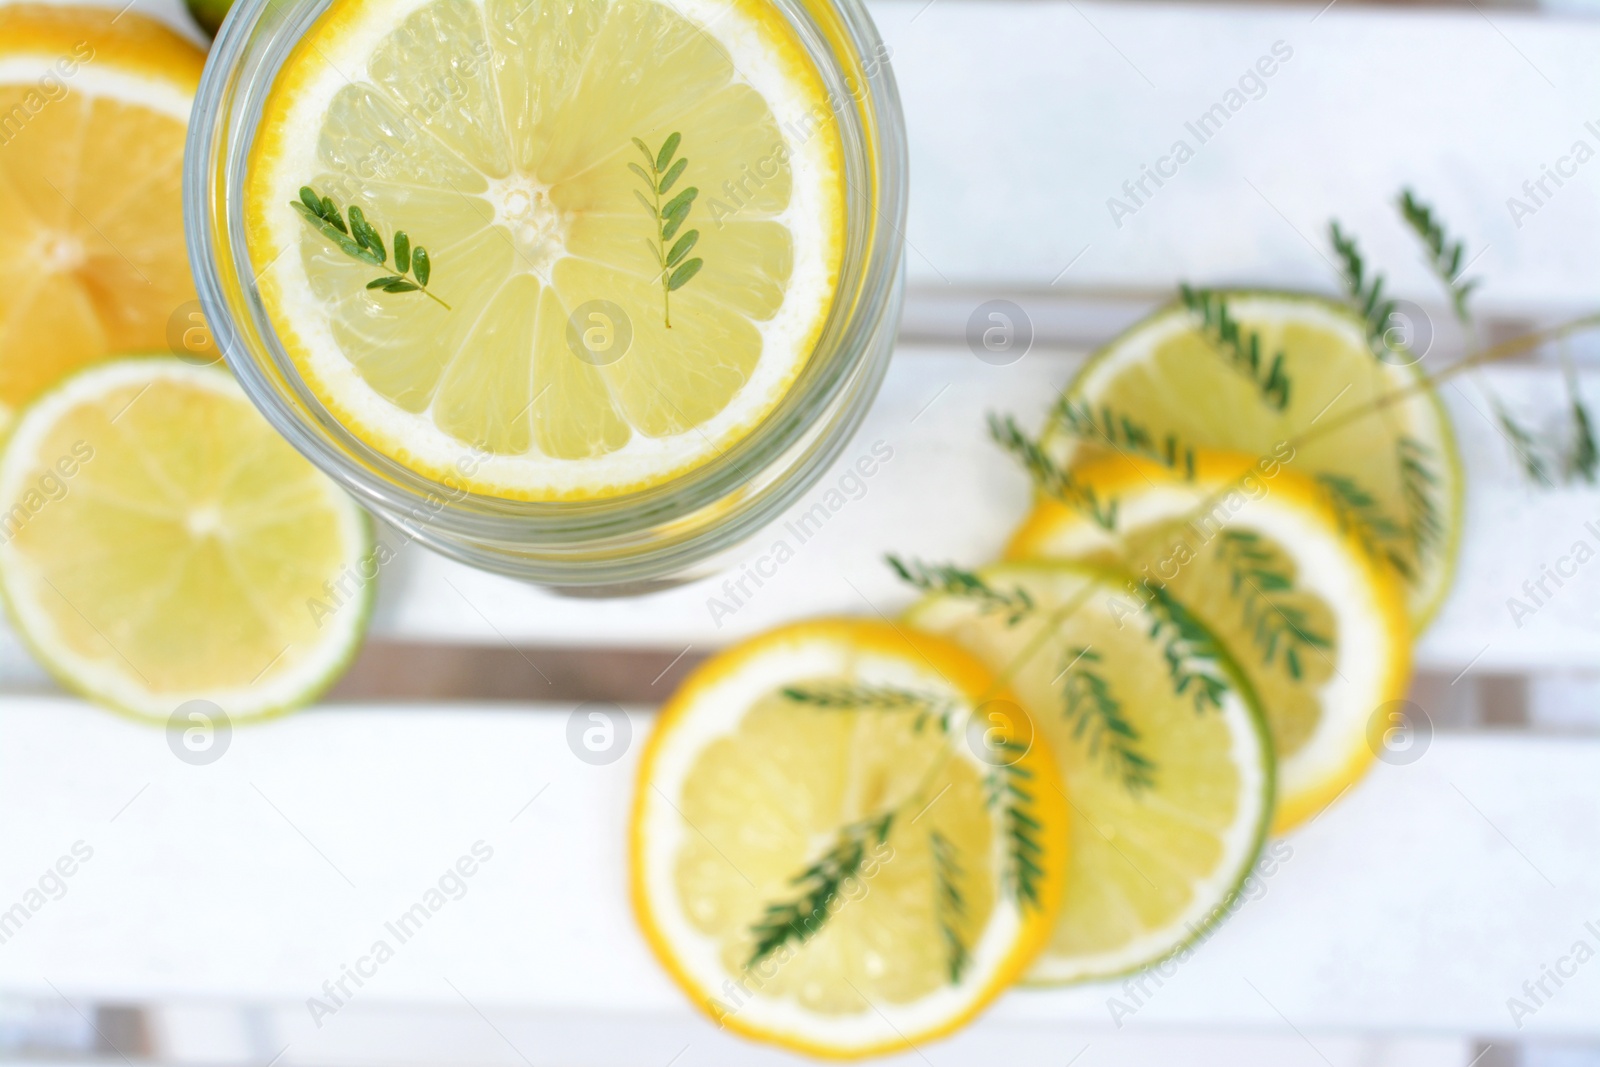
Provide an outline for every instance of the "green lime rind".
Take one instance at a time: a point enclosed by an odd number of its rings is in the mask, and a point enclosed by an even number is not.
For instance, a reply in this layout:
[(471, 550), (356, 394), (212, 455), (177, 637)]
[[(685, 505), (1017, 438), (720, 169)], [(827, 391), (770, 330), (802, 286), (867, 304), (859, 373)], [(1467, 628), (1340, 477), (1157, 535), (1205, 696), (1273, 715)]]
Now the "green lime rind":
[[(1235, 908), (1267, 840), (1275, 808), (1276, 769), (1267, 722), (1254, 689), (1228, 649), (1214, 638), (1217, 666), (1233, 691), (1222, 712), (1233, 718), (1228, 732), (1235, 754), (1241, 737), (1248, 743), (1241, 783), (1243, 809), (1223, 833), (1233, 838), (1233, 850), (1206, 880), (1215, 889), (1204, 898), (1196, 898), (1166, 926), (1140, 932), (1135, 940), (1144, 946), (1135, 952), (1099, 951), (1084, 957), (1064, 956), (1047, 947), (1021, 984), (1032, 986), (1057, 986), (1104, 980), (1135, 973), (1185, 952), (1207, 939)], [(1016, 651), (974, 644), (971, 624), (992, 628), (991, 634), (1007, 630), (1007, 619), (998, 613), (985, 616), (973, 600), (939, 594), (924, 598), (905, 613), (908, 624), (951, 638), (984, 660), (1025, 704), (1027, 686), (1016, 679), (1028, 666), (1015, 664)], [(991, 565), (977, 572), (992, 589), (1008, 590), (1019, 585), (1031, 591), (1040, 619), (1062, 609), (1037, 591), (1044, 582), (1070, 577), (1080, 583), (1073, 597), (1086, 590), (1084, 605), (1104, 595), (1124, 597), (1130, 579), (1118, 571), (1069, 562), (1030, 562)], [(1067, 766), (1067, 746), (1081, 741), (1052, 739), (1074, 810), (1086, 795), (1069, 784), (1080, 773), (1099, 773), (1099, 769)], [(1137, 634), (1148, 632), (1150, 616), (1141, 607), (1139, 619), (1128, 616), (1122, 620)], [(1058, 713), (1058, 708), (1029, 708), (1037, 722), (1047, 722)], [(1079, 809), (1079, 815), (1098, 831), (1102, 824)], [(1044, 655), (1051, 637), (1028, 658)], [(1023, 648), (1038, 639), (1036, 629)], [(1069, 882), (1067, 905), (1075, 886)], [(1196, 714), (1218, 714), (1214, 708)]]
[[(1397, 575), (1406, 590), (1413, 633), (1419, 636), (1436, 617), (1452, 587), (1459, 559), (1465, 502), (1465, 476), (1452, 424), (1436, 389), (1424, 389), (1411, 398), (1427, 404), (1433, 414), (1433, 428), (1426, 443), (1437, 450), (1445, 480), (1442, 541), (1427, 564), (1423, 583), (1412, 583)], [(1218, 289), (1213, 291), (1234, 305), (1245, 300), (1271, 301), (1290, 309), (1284, 320), (1305, 317), (1293, 315), (1293, 308), (1303, 308), (1347, 322), (1356, 337), (1365, 337), (1366, 322), (1348, 304), (1319, 294), (1261, 288)], [(1119, 358), (1127, 347), (1140, 343), (1145, 334), (1162, 326), (1170, 317), (1190, 315), (1183, 303), (1176, 300), (1157, 309), (1089, 355), (1061, 395), (1081, 398), (1085, 384), (1108, 362)], [(1053, 455), (1071, 465), (1073, 449), (1072, 441), (1053, 426), (1047, 428), (1043, 439)], [(1404, 378), (1395, 385), (1400, 389), (1426, 380), (1418, 362), (1408, 365), (1382, 364), (1388, 373)], [(1193, 446), (1239, 450), (1238, 442), (1205, 438), (1190, 431), (1183, 442)], [(1218, 371), (1230, 375), (1235, 373), (1219, 362)], [(1248, 319), (1240, 314), (1241, 325), (1249, 326)], [(1299, 466), (1313, 475), (1318, 471)]]
[[(232, 724), (239, 725), (260, 722), (290, 714), (315, 701), (347, 672), (364, 645), (375, 604), (377, 581), (373, 580), (362, 583), (353, 596), (340, 606), (340, 611), (355, 611), (340, 653), (330, 665), (305, 681), (290, 698), (242, 712), (224, 706)], [(167, 725), (169, 716), (139, 709), (96, 686), (86, 683), (32, 631), (23, 612), (17, 608), (4, 566), (0, 566), (0, 605), (24, 648), (62, 688), (125, 718), (145, 724)], [(193, 373), (213, 375), (232, 383), (232, 374), (219, 365), (198, 366), (162, 353), (132, 353), (100, 361), (72, 373), (31, 400), (9, 422), (0, 441), (0, 471), (4, 470), (9, 449), (31, 411), (70, 389), (82, 379), (121, 367), (141, 364), (183, 366)], [(376, 531), (371, 516), (343, 492), (337, 497), (358, 534), (345, 561), (348, 566), (358, 566), (377, 551)], [(203, 691), (184, 694), (183, 699), (209, 699)]]

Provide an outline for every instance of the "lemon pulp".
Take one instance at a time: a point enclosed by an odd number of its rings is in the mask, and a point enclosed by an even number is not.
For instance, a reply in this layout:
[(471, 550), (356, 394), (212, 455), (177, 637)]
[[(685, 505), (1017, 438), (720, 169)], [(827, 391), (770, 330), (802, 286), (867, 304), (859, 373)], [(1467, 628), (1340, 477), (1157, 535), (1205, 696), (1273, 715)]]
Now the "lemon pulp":
[[(247, 182), (246, 223), (263, 298), (286, 348), (318, 398), (359, 438), (422, 474), (509, 499), (544, 500), (606, 497), (658, 484), (717, 457), (769, 415), (798, 377), (820, 336), (838, 280), (844, 225), (842, 148), (821, 78), (787, 25), (763, 0), (405, 0), (337, 0), (291, 53), (267, 103)], [(358, 205), (387, 242), (398, 229), (431, 252), (431, 299), (366, 288), (377, 277), (395, 273), (346, 256), (290, 207), (304, 184), (343, 207)], [(660, 254), (693, 229), (701, 268), (679, 288), (664, 292)], [(686, 219), (665, 243), (652, 210), (690, 187), (698, 191)], [(671, 186), (639, 174), (672, 137), (684, 166)]]

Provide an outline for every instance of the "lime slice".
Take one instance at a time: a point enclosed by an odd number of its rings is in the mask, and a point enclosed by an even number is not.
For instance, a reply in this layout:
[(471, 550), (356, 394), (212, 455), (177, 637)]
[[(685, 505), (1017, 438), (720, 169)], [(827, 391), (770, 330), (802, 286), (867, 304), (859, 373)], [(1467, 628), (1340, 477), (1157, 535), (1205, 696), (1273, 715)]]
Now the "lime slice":
[[(842, 147), (822, 79), (776, 9), (758, 0), (709, 5), (693, 0), (334, 0), (283, 65), (264, 109), (247, 182), (245, 225), (260, 292), (279, 336), (312, 391), (354, 435), (420, 473), (481, 493), (522, 500), (595, 499), (655, 486), (711, 460), (751, 432), (783, 398), (811, 356), (829, 313), (843, 254), (845, 222)], [(382, 266), (354, 255), (295, 205), (322, 203), (349, 230), (356, 208), (379, 239)], [(405, 269), (395, 233), (430, 252), (427, 278)]]
[(1117, 458), (1089, 464), (1076, 473), (1105, 500), (1116, 500), (1119, 520), (1115, 533), (1054, 500), (1042, 500), (1008, 547), (1007, 558), (1021, 560), (1074, 559), (1118, 566), (1163, 585), (1196, 614), (1232, 652), (1262, 704), (1273, 740), (1277, 764), (1277, 814), (1273, 829), (1280, 833), (1314, 815), (1364, 774), (1374, 756), (1366, 735), (1376, 709), (1405, 695), (1409, 679), (1411, 643), (1403, 590), (1391, 571), (1373, 562), (1354, 540), (1340, 532), (1336, 516), (1314, 482), (1274, 462), (1261, 469), (1250, 456), (1197, 453), (1193, 479), (1186, 479), (1155, 463)]
[(663, 711), (641, 765), (632, 832), (634, 902), (641, 924), (659, 958), (696, 1002), (727, 1028), (801, 1052), (837, 1057), (913, 1049), (969, 1020), (1023, 972), (1050, 935), (1067, 860), (1067, 817), (1052, 760), (1023, 713), (973, 657), (945, 641), (875, 622), (824, 620), (782, 628), (724, 652), (691, 676)]
[(1006, 678), (1056, 755), (1072, 813), (1072, 852), (1061, 913), (1048, 946), (1028, 974), (1030, 982), (1050, 984), (1120, 975), (1168, 956), (1204, 933), (1228, 911), (1261, 847), (1273, 809), (1274, 767), (1264, 722), (1249, 684), (1209, 633), (1169, 597), (1150, 607), (1109, 574), (1063, 564), (1001, 564), (978, 572), (991, 589), (1026, 592), (1033, 608), (1021, 618), (990, 611), (973, 599), (939, 594), (919, 602), (906, 617), (914, 625), (953, 639)]
[[(1128, 418), (1160, 450), (1170, 435), (1178, 446), (1220, 449), (1293, 461), (1294, 468), (1316, 479), (1345, 526), (1372, 555), (1404, 578), (1414, 632), (1420, 632), (1434, 616), (1448, 592), (1459, 547), (1463, 476), (1449, 421), (1437, 397), (1425, 389), (1330, 433), (1290, 448), (1287, 444), (1299, 435), (1339, 422), (1383, 396), (1415, 386), (1421, 376), (1415, 366), (1394, 365), (1377, 359), (1366, 344), (1364, 323), (1345, 307), (1324, 299), (1300, 294), (1242, 291), (1220, 293), (1245, 345), (1250, 334), (1259, 339), (1259, 370), (1250, 374), (1236, 367), (1231, 350), (1201, 328), (1199, 317), (1181, 305), (1169, 306), (1137, 324), (1092, 357), (1066, 391), (1066, 400), (1081, 416), (1092, 413), (1096, 426)], [(1047, 439), (1060, 460), (1075, 465), (1105, 451), (1098, 429), (1071, 435), (1059, 413)], [(1269, 392), (1271, 364), (1281, 352), (1283, 392)], [(1117, 442), (1127, 452), (1127, 435), (1118, 429)]]
[(62, 684), (129, 714), (164, 720), (190, 700), (209, 700), (236, 722), (305, 704), (336, 677), (357, 650), (367, 621), (378, 560), (366, 514), (271, 429), (225, 372), (151, 357), (111, 362), (80, 372), (24, 410), (0, 458), (0, 589), (19, 632)]

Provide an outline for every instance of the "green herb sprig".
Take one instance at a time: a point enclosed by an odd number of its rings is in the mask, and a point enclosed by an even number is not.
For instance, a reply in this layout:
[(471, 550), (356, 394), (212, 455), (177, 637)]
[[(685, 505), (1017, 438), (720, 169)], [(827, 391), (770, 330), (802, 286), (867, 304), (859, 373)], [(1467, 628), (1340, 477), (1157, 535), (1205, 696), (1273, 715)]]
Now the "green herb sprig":
[(1028, 748), (1015, 740), (1005, 739), (995, 746), (1009, 761), (990, 772), (988, 796), (991, 806), (1001, 808), (1004, 814), (1007, 849), (1006, 883), (1020, 907), (1041, 907), (1039, 884), (1045, 873), (1039, 862), (1045, 854), (1040, 840), (1043, 828), (1032, 813), (1036, 803), (1033, 787), (1034, 776), (1031, 770), (1019, 765)]
[[(388, 254), (383, 239), (358, 205), (350, 205), (348, 223), (331, 197), (318, 195), (311, 186), (303, 186), (298, 199), (290, 204), (311, 228), (320, 233), (349, 257), (382, 269), (388, 267)], [(367, 283), (366, 288), (394, 294), (420, 292), (447, 310), (451, 307), (427, 288), (431, 275), (431, 259), (425, 247), (420, 245), (413, 246), (407, 232), (396, 230), (393, 237), (394, 273), (378, 277)]]
[(810, 940), (824, 925), (833, 912), (833, 906), (844, 884), (860, 875), (870, 849), (886, 842), (894, 819), (894, 812), (859, 821), (841, 828), (832, 846), (820, 857), (789, 880), (789, 884), (801, 888), (797, 898), (768, 905), (763, 916), (749, 928), (755, 942), (745, 968), (755, 966), (789, 943), (800, 945)]
[(1272, 667), (1281, 650), (1287, 673), (1295, 680), (1302, 679), (1304, 654), (1324, 653), (1332, 648), (1332, 639), (1314, 629), (1304, 609), (1292, 600), (1296, 587), (1285, 560), (1254, 531), (1225, 529), (1217, 541), (1216, 556), (1230, 573), (1230, 594), (1240, 602), (1244, 622), (1265, 666)]
[(649, 194), (635, 190), (635, 195), (651, 218), (655, 228), (654, 237), (647, 243), (660, 268), (659, 280), (662, 287), (665, 326), (670, 329), (670, 294), (685, 286), (704, 266), (700, 257), (689, 258), (701, 235), (695, 228), (679, 234), (700, 191), (694, 186), (685, 187), (663, 204), (662, 200), (683, 175), (688, 163), (687, 157), (673, 158), (681, 143), (681, 133), (673, 132), (657, 151), (653, 153), (642, 139), (634, 137), (633, 142), (644, 158), (645, 166), (632, 162), (627, 165), (644, 184)]
[(1384, 294), (1384, 275), (1375, 271), (1368, 280), (1364, 260), (1354, 237), (1345, 233), (1336, 220), (1330, 220), (1329, 229), (1331, 243), (1340, 260), (1347, 297), (1364, 319), (1369, 348), (1380, 359), (1396, 351), (1389, 341), (1389, 324), (1397, 309), (1397, 302)]
[(1087, 515), (1105, 530), (1112, 530), (1116, 526), (1118, 507), (1117, 500), (1102, 501), (1094, 487), (1080, 482), (1069, 472), (1060, 467), (1045, 451), (1041, 443), (1022, 430), (1013, 417), (990, 414), (988, 421), (991, 437), (1003, 448), (1019, 460), (1032, 477), (1039, 489), (1047, 495)]
[(1007, 593), (996, 589), (979, 575), (951, 564), (931, 565), (916, 559), (906, 561), (891, 553), (884, 559), (901, 580), (924, 592), (941, 594), (975, 600), (982, 614), (1005, 614), (1007, 626), (1014, 626), (1034, 612), (1035, 604), (1028, 592), (1019, 585)]
[(948, 733), (955, 708), (951, 701), (938, 695), (886, 685), (854, 682), (841, 682), (809, 686), (786, 686), (780, 691), (787, 700), (827, 710), (880, 711), (886, 712), (913, 711), (918, 713), (913, 725), (914, 732), (921, 732), (929, 722), (936, 722), (942, 732)]
[(1397, 202), (1403, 218), (1429, 252), (1429, 266), (1449, 292), (1454, 313), (1463, 324), (1470, 324), (1468, 301), (1479, 280), (1463, 280), (1461, 276), (1466, 245), (1460, 240), (1451, 240), (1430, 206), (1417, 198), (1410, 188), (1402, 189)]
[(970, 950), (960, 929), (966, 914), (964, 897), (958, 884), (965, 876), (965, 870), (960, 861), (959, 849), (936, 829), (929, 832), (929, 844), (935, 876), (935, 909), (946, 951), (947, 973), (951, 985), (958, 985), (970, 959)]
[(1315, 476), (1334, 512), (1343, 532), (1355, 537), (1370, 557), (1386, 562), (1409, 583), (1414, 584), (1419, 580), (1418, 570), (1405, 553), (1409, 536), (1406, 527), (1387, 513), (1374, 495), (1349, 476), (1322, 471)]
[(1168, 433), (1158, 442), (1148, 427), (1125, 412), (1118, 412), (1104, 405), (1097, 413), (1087, 401), (1073, 401), (1069, 396), (1061, 396), (1051, 414), (1057, 427), (1080, 439), (1106, 445), (1120, 453), (1135, 455), (1157, 462), (1191, 482), (1195, 477), (1195, 449), (1181, 442), (1176, 435)]
[(1196, 711), (1221, 707), (1221, 697), (1232, 688), (1222, 667), (1222, 653), (1215, 640), (1193, 615), (1163, 587), (1146, 583), (1149, 596), (1146, 606), (1152, 620), (1148, 637), (1163, 644), (1163, 652), (1174, 691), (1180, 696), (1192, 691)]
[(1125, 787), (1134, 794), (1154, 785), (1155, 764), (1135, 748), (1142, 735), (1123, 714), (1121, 702), (1115, 698), (1109, 682), (1095, 668), (1103, 659), (1100, 653), (1086, 646), (1064, 650), (1068, 661), (1063, 670), (1063, 710), (1075, 740), (1088, 739), (1088, 752), (1092, 759), (1103, 758), (1110, 769), (1121, 777)]
[(1200, 317), (1202, 327), (1214, 344), (1225, 350), (1231, 365), (1255, 383), (1264, 401), (1278, 411), (1286, 410), (1290, 400), (1291, 382), (1284, 369), (1285, 353), (1281, 350), (1274, 355), (1269, 363), (1264, 364), (1259, 335), (1253, 331), (1244, 331), (1230, 313), (1226, 298), (1212, 290), (1194, 289), (1185, 284), (1180, 287), (1180, 295), (1185, 307)]

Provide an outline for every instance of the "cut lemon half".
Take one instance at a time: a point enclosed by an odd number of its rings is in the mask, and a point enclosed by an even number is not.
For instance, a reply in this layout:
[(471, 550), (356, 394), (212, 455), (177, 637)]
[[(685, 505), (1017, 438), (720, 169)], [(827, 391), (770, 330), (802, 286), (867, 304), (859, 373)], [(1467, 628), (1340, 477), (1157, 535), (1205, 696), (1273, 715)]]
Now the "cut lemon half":
[[(777, 9), (760, 0), (335, 0), (288, 57), (266, 102), (248, 174), (244, 217), (261, 295), (282, 342), (315, 395), (353, 435), (416, 472), (480, 493), (525, 501), (595, 499), (652, 487), (718, 457), (771, 413), (803, 370), (829, 316), (843, 253), (845, 225), (843, 148), (823, 80)], [(294, 205), (322, 205), (348, 236), (343, 241)], [(397, 250), (396, 232), (430, 252), (425, 269)], [(351, 254), (368, 226), (381, 256)]]
[[(1058, 457), (1073, 465), (1105, 452), (1104, 420), (1111, 419), (1117, 446), (1128, 452), (1128, 423), (1156, 449), (1210, 448), (1292, 461), (1295, 469), (1315, 479), (1346, 527), (1372, 556), (1404, 578), (1414, 633), (1423, 630), (1447, 596), (1458, 552), (1462, 513), (1463, 475), (1448, 417), (1433, 391), (1417, 388), (1421, 376), (1417, 367), (1378, 360), (1367, 345), (1364, 322), (1342, 305), (1310, 295), (1256, 291), (1220, 292), (1244, 348), (1257, 337), (1259, 365), (1253, 373), (1239, 367), (1248, 360), (1201, 328), (1199, 316), (1181, 305), (1169, 306), (1137, 324), (1091, 358), (1066, 391), (1064, 403), (1077, 413), (1078, 432), (1064, 432), (1073, 420), (1059, 412), (1047, 436)], [(1379, 399), (1406, 390), (1417, 391), (1353, 421), (1344, 422)], [(1278, 354), (1281, 391), (1264, 389)]]
[(197, 306), (184, 241), (180, 182), (188, 116), (204, 62), (204, 53), (159, 24), (136, 14), (96, 8), (22, 4), (0, 7), (0, 220), (0, 395), (0, 432), (19, 407), (74, 369), (112, 353), (185, 346), (182, 351), (205, 359), (216, 356)]
[(304, 704), (338, 675), (357, 649), (365, 627), (378, 563), (366, 514), (271, 429), (225, 371), (159, 358), (112, 361), (78, 373), (25, 409), (0, 457), (0, 592), (19, 631), (44, 665), (66, 686), (124, 712), (164, 721), (188, 701), (208, 700), (236, 722)]
[(1191, 480), (1149, 461), (1110, 459), (1080, 468), (1076, 475), (1107, 501), (1116, 501), (1118, 521), (1115, 533), (1054, 500), (1042, 500), (1008, 547), (1007, 558), (1018, 560), (1070, 559), (1118, 566), (1171, 591), (1228, 646), (1260, 700), (1273, 738), (1277, 764), (1277, 812), (1273, 829), (1281, 833), (1318, 812), (1365, 773), (1374, 755), (1367, 738), (1369, 722), (1381, 705), (1405, 696), (1410, 670), (1410, 633), (1403, 593), (1391, 571), (1377, 564), (1346, 534), (1316, 484), (1274, 460), (1261, 464), (1252, 457), (1199, 453)]
[(1021, 974), (1050, 935), (1067, 860), (1066, 810), (1051, 758), (1021, 709), (974, 658), (944, 641), (877, 622), (821, 621), (782, 628), (720, 654), (689, 678), (661, 714), (640, 767), (632, 830), (633, 899), (640, 922), (659, 958), (694, 1001), (728, 1029), (814, 1055), (845, 1057), (907, 1050), (964, 1024)]
[(986, 611), (983, 601), (938, 594), (914, 606), (906, 621), (957, 641), (1006, 679), (1055, 752), (1071, 810), (1073, 846), (1061, 913), (1048, 945), (1026, 977), (1031, 983), (1052, 984), (1115, 976), (1161, 960), (1203, 936), (1229, 912), (1261, 847), (1272, 812), (1274, 769), (1266, 727), (1248, 683), (1218, 642), (1171, 597), (1147, 603), (1107, 573), (1065, 564), (1001, 564), (978, 572), (990, 588), (1008, 594), (1022, 589), (1032, 607), (1022, 616)]

